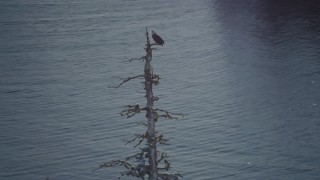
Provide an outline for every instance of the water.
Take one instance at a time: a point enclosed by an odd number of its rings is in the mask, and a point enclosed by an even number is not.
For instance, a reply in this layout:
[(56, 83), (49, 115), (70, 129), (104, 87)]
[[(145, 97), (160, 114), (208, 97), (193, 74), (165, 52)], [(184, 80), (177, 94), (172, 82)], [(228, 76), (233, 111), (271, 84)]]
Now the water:
[(170, 139), (171, 145), (158, 147), (170, 155), (174, 171), (182, 173), (186, 179), (320, 179), (320, 108), (320, 54), (318, 48), (320, 44), (320, 24), (319, 3), (315, 1), (302, 2), (296, 1), (240, 1), (184, 1), (156, 2), (143, 0), (135, 1), (104, 1), (36, 0), (22, 1), (15, 0), (0, 2), (0, 106), (0, 179), (44, 179), (48, 176), (52, 179), (117, 179), (120, 169), (111, 169), (92, 172), (100, 163), (123, 157), (133, 151), (131, 145), (125, 146), (122, 140), (131, 138), (133, 133), (145, 131), (134, 124), (144, 118), (143, 114), (130, 119), (121, 118), (118, 113), (128, 104), (145, 103), (142, 86), (139, 80), (130, 82), (118, 89), (107, 88), (121, 82), (118, 77), (142, 74), (143, 64), (139, 62), (128, 62), (127, 58), (144, 56), (143, 46), (145, 42), (144, 31), (146, 26), (156, 30), (165, 40), (166, 45), (154, 52), (153, 69), (162, 77), (160, 85), (154, 88), (154, 92), (160, 99), (156, 107), (187, 114), (184, 119), (177, 121), (160, 121), (157, 128)]

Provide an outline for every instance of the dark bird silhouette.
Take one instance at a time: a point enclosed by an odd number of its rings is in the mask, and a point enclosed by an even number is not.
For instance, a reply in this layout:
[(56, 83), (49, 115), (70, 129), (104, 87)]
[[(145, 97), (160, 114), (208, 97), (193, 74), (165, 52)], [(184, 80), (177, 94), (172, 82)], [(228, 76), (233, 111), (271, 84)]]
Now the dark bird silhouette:
[(152, 36), (153, 40), (157, 43), (156, 44), (163, 46), (164, 44), (164, 40), (152, 30)]

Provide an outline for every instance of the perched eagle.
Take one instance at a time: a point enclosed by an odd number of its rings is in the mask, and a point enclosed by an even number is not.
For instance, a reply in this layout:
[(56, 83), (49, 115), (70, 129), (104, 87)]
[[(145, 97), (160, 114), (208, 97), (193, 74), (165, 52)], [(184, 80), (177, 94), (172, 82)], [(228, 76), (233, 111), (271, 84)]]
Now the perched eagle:
[(152, 30), (152, 36), (153, 40), (157, 43), (156, 44), (163, 46), (164, 44), (164, 40)]

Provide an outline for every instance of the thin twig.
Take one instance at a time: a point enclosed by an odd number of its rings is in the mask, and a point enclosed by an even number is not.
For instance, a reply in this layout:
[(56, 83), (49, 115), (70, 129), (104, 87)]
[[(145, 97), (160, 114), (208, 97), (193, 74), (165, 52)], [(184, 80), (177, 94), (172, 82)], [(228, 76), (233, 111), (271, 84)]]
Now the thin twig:
[(145, 134), (135, 134), (136, 137), (134, 139), (130, 140), (127, 141), (125, 145), (126, 145), (132, 142), (137, 141), (135, 140), (139, 138), (140, 139), (138, 143), (134, 146), (134, 148), (141, 144), (143, 140), (147, 137), (147, 133), (143, 133)]
[(108, 86), (111, 88), (118, 88), (125, 83), (133, 79), (139, 78), (143, 78), (145, 76), (143, 75), (136, 75), (138, 76), (130, 77), (129, 77), (123, 80), (123, 82), (122, 82), (117, 86)]
[(161, 153), (161, 157), (156, 161), (159, 163), (164, 159), (168, 157), (166, 153)]
[(94, 171), (98, 170), (105, 167), (105, 168), (119, 166), (124, 166), (129, 170), (135, 169), (133, 168), (135, 167), (126, 161), (120, 160), (113, 160), (113, 161), (106, 163), (101, 164), (97, 169), (93, 170)]
[(165, 112), (166, 114), (177, 115), (175, 116), (180, 116), (184, 117), (184, 114), (182, 113), (173, 113), (166, 110), (155, 108), (157, 109), (152, 109), (155, 111)]
[(129, 60), (130, 62), (134, 60), (145, 60), (146, 56), (143, 56), (139, 58), (130, 58)]
[(146, 111), (146, 107), (142, 108), (139, 107), (139, 105), (128, 105), (127, 108), (128, 106), (128, 110), (124, 110), (121, 112), (120, 113), (121, 117), (122, 116), (126, 115), (128, 119), (129, 118), (132, 117), (136, 114), (141, 112), (142, 111)]
[(129, 159), (134, 158), (140, 155), (141, 157), (141, 152), (140, 152), (138, 153), (137, 153), (133, 155), (126, 157), (126, 160), (131, 160)]
[(155, 141), (160, 143), (161, 144), (169, 145), (169, 143), (166, 143), (170, 140), (164, 139), (162, 134), (158, 135), (160, 136), (156, 136)]

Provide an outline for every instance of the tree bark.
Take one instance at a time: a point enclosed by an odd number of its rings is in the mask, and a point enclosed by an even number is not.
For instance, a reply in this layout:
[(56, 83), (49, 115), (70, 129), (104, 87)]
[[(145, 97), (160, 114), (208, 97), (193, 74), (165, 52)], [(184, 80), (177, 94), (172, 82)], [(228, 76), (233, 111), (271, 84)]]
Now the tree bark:
[(152, 112), (153, 106), (153, 100), (154, 102), (152, 86), (153, 86), (153, 75), (151, 63), (152, 57), (152, 50), (149, 38), (149, 36), (147, 28), (146, 29), (147, 42), (146, 47), (146, 54), (144, 71), (145, 85), (147, 104), (147, 127), (148, 125), (147, 134), (147, 141), (149, 148), (150, 157), (149, 158), (149, 163), (150, 173), (149, 180), (157, 180), (158, 178), (158, 167), (157, 169), (158, 164), (157, 159), (157, 151), (155, 137), (155, 121), (153, 111)]

